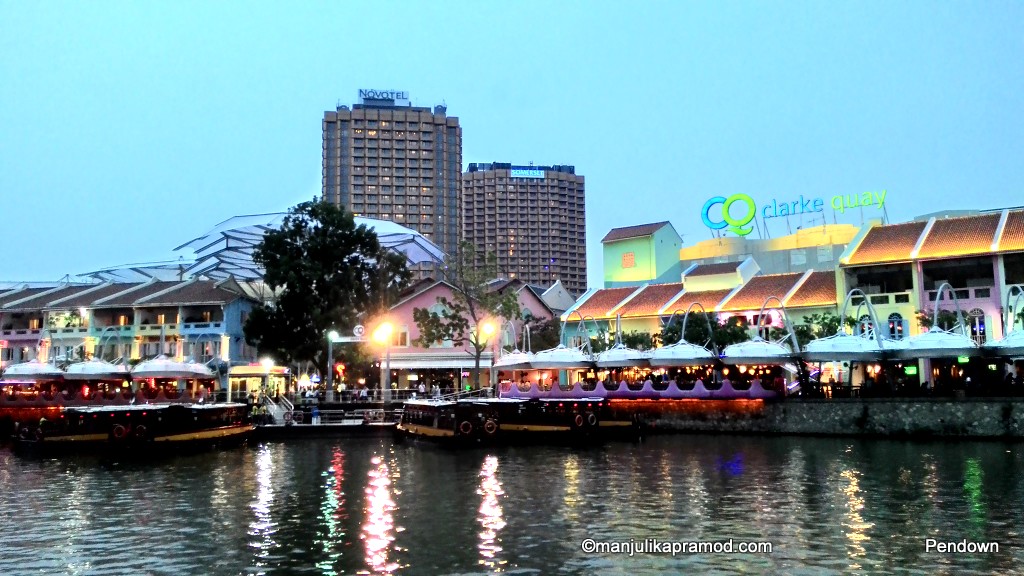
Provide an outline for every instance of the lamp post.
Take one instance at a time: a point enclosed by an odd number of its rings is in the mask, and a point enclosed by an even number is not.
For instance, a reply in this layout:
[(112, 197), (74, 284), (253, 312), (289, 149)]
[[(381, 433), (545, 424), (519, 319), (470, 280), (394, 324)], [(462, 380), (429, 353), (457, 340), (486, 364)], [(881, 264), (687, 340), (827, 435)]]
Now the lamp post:
[(384, 321), (373, 331), (373, 340), (377, 342), (385, 345), (385, 361), (382, 367), (381, 381), (382, 391), (382, 399), (386, 402), (391, 400), (390, 375), (390, 354), (391, 336), (393, 332), (393, 325), (388, 321)]
[[(486, 320), (479, 325), (476, 337), (476, 344), (478, 351), (482, 346), (486, 346), (491, 337), (494, 335), (497, 329), (494, 322), (490, 320)], [(478, 358), (476, 368), (473, 375), (476, 380), (472, 385), (476, 387), (480, 388), (479, 377), (479, 355)], [(492, 369), (488, 369), (488, 383), (490, 384), (493, 377), (493, 354), (492, 357)]]
[(259, 392), (260, 396), (258, 399), (258, 403), (262, 404), (267, 393), (270, 382), (270, 373), (274, 363), (273, 358), (265, 357), (260, 360), (260, 363), (264, 370), (262, 381)]
[(328, 346), (328, 350), (326, 382), (326, 402), (334, 402), (333, 369), (333, 343), (339, 338), (339, 334), (336, 330), (332, 330), (327, 333)]

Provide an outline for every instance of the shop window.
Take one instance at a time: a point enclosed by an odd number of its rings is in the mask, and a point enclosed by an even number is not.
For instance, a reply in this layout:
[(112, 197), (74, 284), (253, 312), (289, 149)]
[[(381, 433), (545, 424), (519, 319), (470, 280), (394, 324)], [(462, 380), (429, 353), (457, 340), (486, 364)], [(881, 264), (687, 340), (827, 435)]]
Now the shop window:
[(894, 313), (889, 315), (888, 320), (888, 325), (889, 331), (888, 338), (894, 340), (900, 340), (904, 338), (906, 334), (906, 324), (900, 313)]
[(983, 309), (975, 308), (968, 313), (968, 323), (970, 327), (972, 339), (980, 346), (985, 344), (987, 339), (986, 320)]

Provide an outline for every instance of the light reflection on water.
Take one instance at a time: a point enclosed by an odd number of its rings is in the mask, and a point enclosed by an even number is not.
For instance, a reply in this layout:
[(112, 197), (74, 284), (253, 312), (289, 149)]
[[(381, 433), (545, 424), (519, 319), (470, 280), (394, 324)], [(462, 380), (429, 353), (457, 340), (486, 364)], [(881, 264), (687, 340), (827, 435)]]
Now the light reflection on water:
[(499, 500), (504, 494), (501, 483), (497, 478), (498, 460), (497, 456), (486, 456), (480, 475), (480, 486), (476, 493), (483, 497), (480, 505), (478, 521), (481, 526), (479, 547), (480, 557), (480, 564), (492, 572), (501, 572), (507, 561), (500, 558), (502, 548), (498, 534), (507, 525), (504, 520), (502, 507)]
[[(654, 438), (642, 445), (616, 444), (589, 450), (545, 447), (455, 452), (418, 445), (393, 446), (384, 439), (343, 439), (273, 443), (158, 462), (105, 466), (95, 459), (25, 460), (0, 447), (0, 575), (38, 574), (212, 574), (518, 574), (741, 573), (808, 574), (1015, 574), (1024, 560), (1024, 516), (1017, 511), (1024, 494), (1024, 449), (1020, 444), (869, 442), (830, 439), (681, 436)], [(772, 555), (623, 556), (582, 554), (579, 542), (588, 537), (618, 541), (649, 538), (690, 540), (769, 540), (776, 548)], [(923, 539), (1000, 541), (999, 555), (926, 555)]]
[(273, 484), (274, 460), (268, 447), (264, 446), (258, 450), (256, 461), (256, 477), (257, 489), (254, 500), (250, 506), (254, 515), (249, 527), (248, 534), (253, 538), (248, 546), (253, 550), (254, 558), (252, 571), (257, 574), (265, 574), (272, 551), (277, 545), (274, 539), (277, 528), (271, 514), (274, 501), (274, 488)]
[(359, 573), (382, 574), (392, 574), (398, 569), (399, 564), (390, 559), (392, 544), (395, 540), (394, 531), (395, 530), (393, 512), (396, 506), (391, 494), (391, 480), (388, 467), (381, 456), (374, 456), (371, 461), (372, 466), (368, 473), (368, 479), (365, 491), (367, 496), (366, 509), (366, 518), (360, 537), (365, 541), (365, 563), (370, 572)]

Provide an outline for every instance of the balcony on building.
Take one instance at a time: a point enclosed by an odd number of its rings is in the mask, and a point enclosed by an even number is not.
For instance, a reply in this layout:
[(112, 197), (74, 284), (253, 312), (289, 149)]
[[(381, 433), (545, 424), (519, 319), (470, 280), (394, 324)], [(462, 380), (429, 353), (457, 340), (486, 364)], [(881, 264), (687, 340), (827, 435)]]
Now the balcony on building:
[(214, 332), (219, 333), (224, 331), (224, 310), (219, 306), (187, 306), (182, 309), (182, 315), (181, 335), (197, 335)]
[(9, 341), (38, 340), (43, 331), (45, 320), (42, 312), (15, 312), (13, 313), (4, 313), (0, 319), (0, 339)]
[(154, 307), (152, 308), (139, 308), (136, 312), (138, 319), (138, 324), (137, 335), (144, 336), (158, 336), (169, 337), (179, 335), (179, 311), (178, 307)]

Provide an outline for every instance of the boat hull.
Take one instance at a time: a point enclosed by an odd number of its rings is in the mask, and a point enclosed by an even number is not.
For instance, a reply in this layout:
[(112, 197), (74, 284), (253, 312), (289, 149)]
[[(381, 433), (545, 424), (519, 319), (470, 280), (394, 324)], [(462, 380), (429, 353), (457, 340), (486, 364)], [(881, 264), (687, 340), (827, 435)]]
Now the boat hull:
[(424, 441), (457, 448), (510, 445), (561, 444), (580, 446), (593, 445), (613, 440), (638, 440), (643, 436), (639, 423), (635, 418), (624, 418), (613, 413), (603, 401), (592, 399), (579, 402), (555, 402), (542, 400), (502, 401), (480, 401), (439, 403), (423, 402), (407, 404), (403, 412), (403, 419), (395, 429), (395, 441), (415, 440)]
[(98, 453), (128, 456), (157, 456), (169, 453), (239, 445), (251, 438), (255, 428), (248, 418), (244, 404), (197, 405), (183, 405), (147, 405), (139, 406), (66, 408), (52, 418), (41, 417), (37, 424), (21, 424), (14, 436), (16, 452), (23, 454)]

